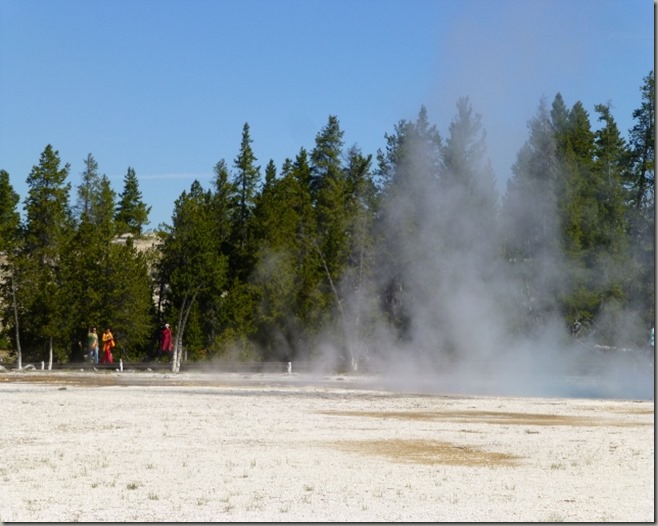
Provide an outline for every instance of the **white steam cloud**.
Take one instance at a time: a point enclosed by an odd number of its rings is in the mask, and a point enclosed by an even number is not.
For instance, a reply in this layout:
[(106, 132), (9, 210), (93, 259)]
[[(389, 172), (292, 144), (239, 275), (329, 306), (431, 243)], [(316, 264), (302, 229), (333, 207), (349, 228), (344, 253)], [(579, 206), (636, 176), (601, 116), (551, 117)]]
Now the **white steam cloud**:
[[(423, 146), (415, 145), (409, 168), (417, 176), (409, 178), (386, 203), (383, 229), (388, 237), (387, 257), (380, 257), (374, 270), (375, 282), (359, 286), (357, 299), (354, 287), (342, 287), (347, 322), (348, 348), (361, 363), (362, 370), (375, 372), (386, 385), (397, 389), (449, 394), (487, 394), (500, 395), (653, 399), (653, 357), (649, 351), (648, 332), (646, 351), (597, 346), (595, 340), (575, 339), (567, 333), (564, 323), (557, 314), (546, 315), (529, 330), (518, 329), (519, 318), (540, 307), (526, 289), (522, 278), (510, 270), (510, 262), (502, 261), (497, 251), (499, 238), (491, 222), (494, 204), (485, 202), (479, 207), (465, 205), (474, 195), (491, 196), (492, 178), (484, 149), (477, 173), (472, 173), (472, 185), (448, 185), (437, 191), (436, 181), (423, 177)], [(542, 257), (532, 262), (543, 287), (554, 292), (562, 287), (564, 263), (558, 251), (547, 245)], [(341, 354), (334, 331), (327, 330), (326, 338), (319, 346), (318, 369), (335, 366)], [(643, 330), (632, 320), (611, 314), (611, 319), (628, 331)], [(387, 313), (375, 292), (387, 287), (390, 293)], [(396, 326), (387, 315), (398, 307)], [(556, 211), (544, 209), (548, 219)]]

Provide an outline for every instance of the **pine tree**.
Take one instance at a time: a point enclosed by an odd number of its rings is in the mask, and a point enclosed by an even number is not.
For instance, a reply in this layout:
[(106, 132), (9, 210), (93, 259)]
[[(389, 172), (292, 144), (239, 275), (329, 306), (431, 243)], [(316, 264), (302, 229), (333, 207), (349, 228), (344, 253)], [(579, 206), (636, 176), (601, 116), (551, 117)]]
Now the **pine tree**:
[[(115, 195), (106, 176), (98, 174), (98, 165), (90, 153), (86, 160), (81, 184), (77, 188), (78, 197), (77, 208), (79, 219), (77, 228), (69, 240), (61, 257), (62, 278), (63, 282), (61, 293), (67, 306), (69, 338), (74, 341), (83, 341), (89, 328), (95, 326), (100, 328), (101, 321), (112, 325), (115, 338), (121, 337), (122, 345), (128, 343), (132, 347), (139, 341), (136, 337), (144, 334), (143, 330), (130, 330), (130, 338), (122, 337), (126, 329), (116, 317), (124, 314), (110, 310), (112, 298), (116, 296), (118, 284), (126, 280), (137, 280), (140, 275), (132, 265), (134, 259), (141, 257), (129, 251), (123, 255), (125, 265), (119, 269), (112, 268), (111, 253), (126, 249), (112, 246), (115, 229), (114, 219)], [(148, 303), (144, 312), (137, 306), (144, 306), (137, 301), (126, 303), (124, 311), (129, 311), (128, 318), (132, 323), (145, 315), (149, 316)], [(140, 287), (136, 285), (133, 292), (139, 291)]]
[(641, 90), (641, 105), (633, 113), (635, 124), (629, 132), (629, 154), (628, 165), (623, 175), (629, 208), (628, 213), (628, 224), (633, 266), (637, 273), (637, 279), (633, 280), (629, 298), (633, 311), (638, 313), (641, 326), (637, 331), (641, 344), (645, 344), (648, 327), (653, 326), (655, 315), (655, 95), (654, 74), (653, 69), (644, 80)]
[(231, 241), (233, 238), (233, 230), (234, 226), (233, 219), (236, 213), (237, 203), (237, 190), (234, 183), (230, 179), (229, 171), (224, 160), (222, 160), (215, 164), (214, 170), (215, 176), (213, 182), (212, 216), (213, 216), (218, 237), (220, 241), (220, 253), (229, 255), (231, 251)]
[(78, 221), (96, 222), (95, 211), (99, 205), (100, 191), (100, 183), (101, 179), (98, 170), (98, 164), (90, 152), (84, 161), (85, 169), (82, 173), (82, 181), (77, 190), (77, 203), (75, 209)]
[[(231, 286), (230, 267), (227, 271), (227, 280), (220, 291), (207, 294), (201, 294), (198, 300), (198, 310), (204, 313), (200, 321), (204, 334), (204, 342), (210, 356), (221, 354), (233, 343), (235, 334), (239, 332), (236, 328), (233, 314), (230, 309), (235, 295)], [(232, 181), (225, 161), (221, 159), (215, 166), (210, 208), (212, 227), (215, 233), (217, 248), (217, 257), (229, 262), (233, 256), (233, 221), (237, 204), (237, 189)]]
[(346, 215), (349, 219), (347, 230), (348, 244), (348, 259), (340, 284), (341, 293), (345, 300), (344, 309), (346, 313), (346, 338), (353, 370), (357, 369), (360, 363), (368, 357), (370, 344), (377, 319), (377, 299), (374, 278), (375, 250), (374, 227), (378, 203), (378, 192), (374, 182), (371, 155), (364, 156), (358, 147), (354, 146), (348, 150), (345, 169), (346, 189)]
[(289, 164), (287, 164), (280, 179), (276, 179), (275, 169), (271, 164), (267, 166), (265, 182), (254, 212), (254, 237), (257, 243), (256, 254), (257, 263), (254, 270), (253, 279), (259, 291), (256, 340), (265, 353), (265, 359), (292, 360), (295, 355), (295, 344), (288, 329), (297, 323), (293, 321), (296, 316), (296, 293), (299, 287), (296, 267), (298, 244), (297, 232), (300, 221), (299, 208), (295, 206), (300, 189)]
[(0, 254), (5, 255), (13, 250), (19, 239), (20, 233), (20, 215), (17, 209), (17, 206), (20, 198), (11, 185), (8, 172), (4, 170), (0, 170)]
[(293, 355), (309, 357), (314, 349), (314, 340), (323, 327), (326, 295), (322, 294), (320, 283), (327, 279), (318, 256), (317, 244), (318, 240), (317, 224), (311, 189), (312, 170), (308, 153), (305, 149), (301, 148), (293, 163), (286, 163), (283, 169), (283, 178), (292, 178), (290, 201), (296, 218), (294, 234), (293, 255), (293, 263), (297, 279), (297, 284), (292, 305), (292, 314), (284, 327), (287, 340), (291, 347)]
[(26, 221), (25, 245), (19, 259), (19, 271), (20, 281), (17, 285), (19, 300), (26, 318), (30, 320), (30, 325), (24, 327), (25, 340), (33, 357), (43, 357), (44, 344), (48, 351), (48, 362), (51, 369), (55, 352), (59, 359), (65, 360), (69, 352), (66, 337), (67, 318), (63, 302), (60, 266), (60, 258), (72, 228), (72, 216), (69, 206), (70, 183), (66, 182), (71, 167), (67, 164), (60, 168), (59, 152), (47, 145), (41, 155), (39, 164), (34, 166), (27, 178), (28, 194), (25, 201)]
[[(429, 255), (434, 257), (434, 275), (425, 277), (423, 281), (434, 284), (439, 295), (445, 301), (438, 301), (428, 292), (422, 299), (430, 308), (431, 318), (423, 323), (433, 322), (440, 329), (442, 355), (470, 356), (477, 349), (478, 358), (486, 365), (487, 355), (497, 351), (489, 343), (498, 336), (482, 332), (485, 327), (476, 320), (489, 320), (498, 314), (499, 302), (492, 277), (497, 277), (500, 264), (498, 242), (498, 197), (493, 170), (487, 155), (486, 133), (482, 126), (481, 116), (474, 112), (467, 97), (457, 100), (457, 112), (448, 129), (448, 135), (442, 150), (443, 168), (440, 173), (437, 201), (435, 236)], [(477, 297), (466, 312), (457, 305)], [(469, 331), (462, 331), (468, 325)]]
[(626, 174), (626, 184), (629, 191), (629, 200), (636, 209), (646, 209), (651, 213), (654, 203), (654, 190), (655, 150), (655, 89), (654, 74), (653, 69), (645, 79), (641, 89), (642, 99), (641, 106), (632, 113), (636, 123), (630, 131), (629, 143), (631, 154), (631, 167)]
[(149, 270), (148, 254), (136, 249), (129, 240), (126, 244), (118, 243), (111, 243), (106, 247), (107, 256), (103, 258), (102, 279), (97, 282), (97, 291), (103, 300), (100, 326), (110, 326), (116, 341), (116, 358), (135, 359), (143, 357), (148, 340), (153, 330), (153, 285)]
[(595, 178), (590, 190), (596, 209), (596, 220), (592, 222), (593, 242), (597, 252), (618, 256), (624, 254), (628, 248), (626, 233), (626, 210), (623, 191), (622, 178), (627, 162), (627, 147), (620, 133), (610, 110), (610, 104), (599, 104), (594, 107), (603, 125), (595, 134), (594, 167)]
[(343, 137), (344, 133), (341, 129), (337, 116), (330, 115), (327, 123), (316, 136), (315, 141), (315, 146), (311, 153), (310, 159), (311, 163), (311, 173), (310, 186), (314, 204), (316, 204), (321, 189), (325, 187), (331, 179), (336, 179), (341, 169), (341, 157), (343, 145)]
[(583, 259), (583, 239), (582, 220), (584, 200), (581, 198), (584, 185), (592, 168), (594, 145), (594, 137), (589, 121), (589, 117), (580, 100), (569, 111), (560, 93), (555, 96), (552, 106), (551, 115), (559, 162), (556, 183), (556, 197), (560, 251), (565, 255), (565, 265), (563, 269), (562, 290), (558, 295), (561, 313), (570, 329), (575, 332), (591, 323), (595, 300), (586, 287), (587, 275)]
[(94, 209), (94, 220), (100, 236), (103, 241), (109, 241), (116, 235), (119, 228), (114, 218), (116, 198), (116, 192), (112, 189), (108, 176), (104, 175), (100, 177), (98, 200)]
[(436, 127), (429, 124), (425, 107), (421, 107), (416, 122), (399, 121), (391, 135), (386, 135), (387, 147), (385, 153), (378, 150), (378, 164), (377, 175), (381, 181), (382, 188), (381, 205), (375, 228), (377, 239), (377, 279), (382, 297), (383, 311), (401, 340), (406, 341), (412, 337), (414, 319), (412, 310), (414, 304), (422, 303), (428, 288), (425, 279), (435, 274), (436, 257), (432, 257), (438, 243), (437, 230), (439, 222), (439, 178), (443, 164), (442, 155), (442, 139)]
[(240, 151), (234, 161), (235, 173), (232, 182), (235, 193), (235, 206), (233, 210), (232, 225), (232, 236), (233, 250), (230, 264), (232, 276), (245, 281), (253, 265), (251, 238), (251, 224), (260, 177), (260, 167), (255, 164), (257, 160), (251, 146), (252, 142), (249, 124), (245, 123), (243, 127)]
[(47, 145), (41, 155), (39, 164), (33, 167), (26, 181), (29, 187), (27, 197), (25, 201), (27, 250), (31, 253), (36, 254), (40, 257), (41, 261), (52, 260), (57, 253), (63, 239), (72, 225), (72, 217), (68, 204), (71, 185), (66, 182), (70, 169), (69, 163), (60, 169), (59, 152), (53, 149), (51, 145)]
[(17, 257), (22, 239), (20, 215), (17, 208), (20, 199), (10, 183), (8, 171), (0, 170), (0, 315), (1, 325), (4, 329), (0, 335), (0, 341), (4, 341), (5, 335), (9, 340), (13, 336), (18, 367), (22, 369), (22, 352), (20, 340), (20, 324), (16, 294), (17, 268)]
[(316, 135), (315, 146), (311, 153), (311, 172), (310, 189), (316, 212), (318, 237), (315, 247), (321, 262), (325, 277), (323, 297), (325, 297), (321, 310), (333, 305), (338, 315), (342, 313), (342, 299), (338, 293), (336, 286), (340, 279), (346, 263), (347, 255), (347, 227), (350, 219), (346, 216), (346, 181), (341, 161), (343, 142), (343, 132), (336, 117), (330, 115), (327, 125)]
[(508, 181), (501, 212), (501, 226), (503, 249), (508, 265), (509, 277), (515, 288), (512, 294), (512, 302), (506, 306), (514, 332), (526, 334), (530, 330), (546, 322), (548, 318), (558, 313), (558, 305), (555, 300), (563, 279), (562, 248), (560, 242), (558, 214), (558, 189), (560, 170), (555, 132), (546, 101), (541, 99), (536, 115), (528, 122), (529, 137), (518, 153), (512, 169), (512, 176)]
[(229, 264), (227, 289), (221, 300), (222, 307), (218, 314), (223, 333), (217, 336), (217, 346), (226, 349), (232, 346), (241, 357), (251, 356), (254, 349), (247, 336), (254, 332), (254, 314), (257, 301), (257, 292), (250, 279), (255, 263), (255, 250), (253, 232), (254, 210), (258, 197), (258, 186), (260, 182), (260, 167), (255, 164), (257, 160), (251, 146), (252, 142), (249, 124), (244, 123), (240, 150), (233, 163), (235, 171), (229, 181), (225, 178), (229, 175), (224, 162), (221, 163), (222, 186), (220, 200), (221, 205), (229, 214), (229, 238), (222, 251), (228, 255)]
[(494, 257), (495, 249), (493, 244), (497, 238), (496, 226), (498, 198), (493, 171), (487, 156), (486, 143), (486, 134), (482, 128), (480, 114), (474, 114), (468, 98), (460, 98), (457, 103), (457, 115), (450, 124), (448, 137), (442, 150), (443, 158), (443, 169), (440, 176), (441, 208), (442, 224), (449, 226), (449, 230), (442, 230), (443, 243), (460, 252), (460, 257), (468, 255), (470, 261), (490, 261)]
[(188, 192), (183, 192), (175, 203), (172, 227), (165, 239), (162, 250), (161, 273), (169, 288), (167, 300), (170, 306), (167, 312), (175, 321), (174, 332), (174, 354), (172, 362), (172, 372), (179, 372), (181, 363), (186, 326), (198, 299), (204, 294), (213, 294), (220, 295), (226, 284), (226, 258), (222, 256), (219, 247), (221, 240), (217, 234), (217, 222), (213, 215), (211, 192), (203, 190), (199, 182), (194, 180)]
[(589, 245), (586, 259), (590, 276), (589, 287), (597, 294), (597, 300), (595, 325), (597, 341), (607, 345), (616, 345), (620, 343), (625, 328), (628, 311), (627, 305), (630, 282), (635, 278), (630, 271), (632, 267), (628, 252), (629, 244), (627, 222), (627, 210), (622, 182), (622, 174), (626, 167), (628, 153), (625, 142), (619, 132), (608, 103), (595, 105), (595, 110), (599, 115), (598, 120), (602, 122), (602, 127), (595, 132), (594, 162), (592, 176), (587, 184), (584, 194), (588, 204), (584, 228), (588, 233)]
[(142, 200), (142, 196), (136, 174), (134, 168), (128, 167), (127, 173), (124, 177), (124, 183), (123, 190), (119, 197), (115, 215), (115, 219), (120, 233), (130, 233), (137, 236), (141, 235), (143, 231), (143, 227), (149, 224), (148, 216), (152, 206), (147, 206)]

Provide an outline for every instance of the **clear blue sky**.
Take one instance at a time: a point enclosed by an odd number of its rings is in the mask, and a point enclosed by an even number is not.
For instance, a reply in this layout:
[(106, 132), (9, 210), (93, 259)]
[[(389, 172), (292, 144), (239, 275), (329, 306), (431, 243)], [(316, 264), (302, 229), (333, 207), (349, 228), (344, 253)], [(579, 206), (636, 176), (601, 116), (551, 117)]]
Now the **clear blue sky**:
[(519, 149), (527, 137), (527, 121), (533, 117), (543, 95), (550, 102), (559, 90), (568, 106), (582, 100), (596, 129), (595, 103), (611, 102), (615, 118), (624, 136), (632, 125), (632, 111), (640, 106), (640, 85), (654, 65), (654, 4), (652, 0), (15, 0), (0, 0), (0, 168), (9, 171), (11, 184), (24, 200), (27, 176), (48, 143), (58, 150), (63, 163), (71, 163), (72, 199), (88, 153), (92, 154), (119, 194), (128, 166), (135, 168), (145, 203), (152, 206), (149, 229), (170, 221), (174, 200), (197, 179), (209, 189), (214, 165), (222, 158), (231, 166), (238, 153), (244, 122), (249, 123), (253, 148), (262, 172), (271, 158), (279, 170), (285, 157), (294, 158), (301, 148), (313, 149), (315, 137), (332, 114), (338, 117), (347, 147), (357, 144), (366, 155), (385, 148), (384, 137), (400, 119), (414, 120), (422, 104), (427, 107), (430, 120), (445, 137), (459, 96), (469, 96), (474, 110), (482, 115), (491, 158), (502, 193)]

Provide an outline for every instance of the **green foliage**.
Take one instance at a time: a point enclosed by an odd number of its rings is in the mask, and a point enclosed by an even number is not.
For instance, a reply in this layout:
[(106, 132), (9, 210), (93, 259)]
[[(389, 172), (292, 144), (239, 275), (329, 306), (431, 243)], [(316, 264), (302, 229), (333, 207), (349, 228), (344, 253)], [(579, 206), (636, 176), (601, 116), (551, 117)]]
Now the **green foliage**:
[(4, 170), (0, 170), (0, 254), (6, 254), (18, 241), (20, 233), (20, 215), (17, 209), (17, 205), (19, 201), (19, 196), (14, 190), (9, 181), (9, 174)]
[(234, 162), (235, 172), (232, 182), (233, 194), (230, 198), (234, 204), (231, 211), (231, 249), (229, 254), (231, 278), (246, 280), (249, 275), (254, 264), (253, 255), (254, 248), (253, 243), (252, 226), (254, 209), (256, 201), (257, 188), (260, 181), (260, 167), (255, 164), (257, 160), (251, 147), (252, 140), (248, 123), (244, 123), (240, 151)]
[(115, 219), (119, 233), (130, 233), (138, 236), (142, 234), (143, 227), (149, 223), (148, 218), (151, 208), (142, 201), (142, 195), (139, 186), (137, 177), (134, 169), (129, 167), (125, 176), (123, 190), (119, 197), (119, 201), (116, 210)]
[[(519, 296), (526, 316), (537, 321), (557, 308), (572, 333), (582, 336), (590, 330), (605, 344), (617, 343), (622, 336), (609, 327), (603, 327), (624, 304), (632, 309), (638, 297), (647, 298), (647, 294), (637, 290), (640, 274), (648, 266), (634, 262), (634, 251), (629, 250), (635, 228), (629, 221), (632, 211), (625, 200), (624, 176), (629, 168), (629, 150), (618, 129), (607, 103), (594, 106), (602, 126), (592, 132), (588, 115), (579, 101), (568, 111), (561, 95), (556, 94), (549, 117), (543, 102), (537, 116), (529, 123), (530, 139), (519, 152), (505, 198), (502, 216), (506, 231), (505, 246), (507, 257), (519, 270)], [(520, 261), (535, 262), (518, 267)], [(617, 330), (623, 330), (624, 324), (617, 323)]]
[(632, 113), (636, 123), (629, 132), (628, 162), (623, 174), (623, 180), (626, 196), (630, 243), (629, 252), (632, 258), (629, 266), (637, 271), (628, 284), (630, 306), (647, 326), (654, 323), (655, 315), (655, 91), (654, 74), (653, 69), (644, 80), (641, 90), (641, 105)]
[[(336, 350), (336, 364), (353, 364), (376, 352), (367, 342), (381, 331), (395, 333), (402, 348), (420, 324), (431, 324), (440, 337), (418, 353), (455, 350), (467, 320), (455, 320), (444, 304), (458, 300), (464, 284), (474, 296), (503, 267), (512, 293), (492, 295), (513, 333), (526, 335), (557, 317), (576, 335), (612, 345), (641, 341), (633, 335), (645, 331), (654, 316), (654, 84), (652, 71), (641, 86), (641, 104), (633, 114), (635, 124), (624, 141), (608, 104), (595, 105), (598, 126), (595, 130), (581, 101), (568, 108), (559, 92), (549, 107), (543, 99), (528, 126), (528, 139), (519, 151), (501, 204), (498, 197), (481, 120), (466, 97), (459, 99), (444, 140), (422, 106), (415, 121), (400, 120), (385, 137), (386, 148), (377, 152), (376, 164), (355, 145), (345, 151), (339, 119), (333, 114), (315, 137), (314, 149), (285, 160), (278, 173), (273, 160), (267, 163), (262, 184), (248, 124), (243, 127), (240, 147), (230, 171), (223, 159), (214, 166), (215, 177), (208, 191), (197, 180), (175, 202), (171, 226), (163, 225), (155, 250), (137, 250), (133, 238), (142, 235), (151, 208), (143, 203), (135, 170), (129, 167), (119, 199), (91, 153), (85, 158), (73, 210), (69, 209), (69, 164), (61, 165), (58, 152), (48, 145), (28, 176), (24, 223), (16, 209), (18, 198), (5, 171), (0, 170), (0, 252), (1, 256), (0, 305), (3, 336), (18, 348), (19, 338), (28, 360), (46, 360), (51, 343), (57, 361), (77, 360), (89, 325), (111, 327), (117, 340), (117, 357), (140, 360), (153, 344), (154, 329), (166, 320), (173, 326), (177, 350), (185, 349), (189, 360), (295, 360), (315, 357), (325, 343)], [(487, 310), (475, 301), (476, 317)]]
[(213, 305), (213, 298), (221, 297), (227, 277), (227, 257), (222, 252), (222, 237), (219, 229), (222, 224), (213, 213), (217, 204), (210, 192), (203, 189), (198, 181), (194, 181), (189, 192), (185, 192), (176, 200), (172, 227), (164, 239), (159, 267), (160, 280), (167, 285), (164, 311), (168, 319), (176, 320), (173, 333), (177, 336), (175, 350), (182, 351), (186, 325), (190, 314), (196, 306), (197, 302)]
[(24, 316), (31, 321), (26, 332), (26, 349), (38, 358), (46, 359), (52, 341), (56, 353), (60, 354), (71, 346), (67, 338), (67, 316), (65, 307), (61, 266), (61, 256), (72, 232), (72, 218), (68, 203), (71, 184), (66, 182), (69, 172), (69, 164), (60, 169), (59, 153), (48, 144), (41, 155), (39, 164), (34, 166), (27, 179), (29, 189), (25, 204), (26, 217), (25, 240), (20, 256), (14, 261), (21, 267), (15, 274), (18, 296), (24, 310)]

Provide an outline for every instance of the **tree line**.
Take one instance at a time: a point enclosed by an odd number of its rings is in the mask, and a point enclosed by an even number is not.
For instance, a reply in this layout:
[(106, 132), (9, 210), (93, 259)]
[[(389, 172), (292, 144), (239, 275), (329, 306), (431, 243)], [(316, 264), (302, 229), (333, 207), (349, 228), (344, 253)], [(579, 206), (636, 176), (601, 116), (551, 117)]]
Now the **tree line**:
[[(422, 106), (415, 121), (399, 120), (374, 158), (356, 146), (346, 147), (338, 118), (330, 115), (310, 151), (303, 148), (277, 168), (271, 159), (262, 171), (253, 149), (248, 122), (243, 127), (240, 149), (230, 165), (224, 158), (214, 166), (214, 177), (208, 189), (196, 181), (176, 199), (170, 225), (160, 225), (153, 248), (139, 251), (135, 241), (144, 235), (150, 209), (143, 201), (134, 169), (129, 168), (118, 196), (89, 153), (71, 206), (70, 164), (62, 164), (57, 150), (48, 144), (27, 178), (28, 192), (23, 202), (24, 220), (18, 212), (19, 199), (5, 170), (0, 170), (1, 346), (12, 350), (20, 360), (74, 361), (80, 359), (88, 326), (112, 327), (120, 354), (127, 360), (143, 359), (153, 347), (155, 330), (167, 319), (175, 330), (173, 369), (178, 370), (184, 352), (188, 360), (312, 360), (331, 350), (336, 367), (357, 367), (391, 349), (435, 359), (459, 355), (478, 338), (532, 336), (548, 323), (558, 323), (570, 336), (615, 346), (645, 346), (654, 317), (654, 71), (643, 79), (633, 127), (623, 138), (608, 103), (596, 105), (597, 128), (580, 101), (569, 107), (558, 92), (550, 104), (543, 98), (528, 125), (528, 138), (519, 150), (504, 195), (499, 195), (486, 148), (486, 134), (467, 97), (459, 99), (445, 138)], [(494, 316), (497, 327), (481, 328)]]

